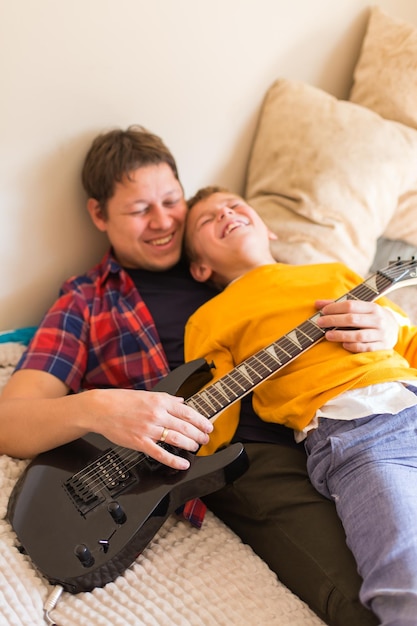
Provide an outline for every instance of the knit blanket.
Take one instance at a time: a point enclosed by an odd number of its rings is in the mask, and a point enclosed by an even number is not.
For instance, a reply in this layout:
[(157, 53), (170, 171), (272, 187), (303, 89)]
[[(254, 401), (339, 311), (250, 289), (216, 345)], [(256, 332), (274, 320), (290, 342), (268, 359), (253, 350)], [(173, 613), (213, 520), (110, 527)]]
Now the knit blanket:
[[(87, 593), (73, 594), (63, 592), (54, 608), (46, 614), (44, 607), (54, 589), (33, 566), (29, 557), (19, 552), (17, 538), (10, 525), (5, 519), (8, 500), (14, 484), (28, 463), (3, 455), (0, 459), (0, 626), (42, 626), (53, 623), (60, 626), (221, 626), (262, 624), (266, 626), (319, 626), (324, 623), (297, 597), (287, 589), (261, 559), (212, 513), (208, 512), (201, 530), (197, 529), (176, 516), (169, 517), (146, 549), (126, 571), (113, 582)], [(20, 344), (11, 342), (0, 345), (0, 390), (4, 386), (24, 348)]]

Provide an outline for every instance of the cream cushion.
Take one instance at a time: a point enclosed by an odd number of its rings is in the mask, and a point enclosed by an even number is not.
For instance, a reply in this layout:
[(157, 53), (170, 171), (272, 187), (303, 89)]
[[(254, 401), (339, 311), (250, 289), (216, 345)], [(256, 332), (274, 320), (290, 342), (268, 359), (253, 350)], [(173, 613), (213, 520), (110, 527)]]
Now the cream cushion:
[(417, 129), (417, 28), (402, 20), (391, 17), (375, 5), (371, 10), (366, 32), (358, 61), (353, 73), (353, 84), (349, 99), (353, 102), (360, 104), (369, 108), (380, 114), (384, 118), (397, 121)]
[[(397, 121), (417, 129), (417, 28), (413, 25), (390, 16), (375, 5), (371, 10), (366, 32), (358, 62), (354, 70), (353, 84), (349, 100), (378, 112), (384, 118)], [(385, 237), (394, 240), (399, 239), (417, 247), (417, 187), (409, 190), (399, 200), (398, 207), (384, 232)]]
[(417, 185), (417, 131), (395, 122), (385, 120), (377, 114), (359, 105), (339, 100), (318, 88), (299, 82), (282, 79), (276, 81), (266, 93), (249, 161), (245, 195), (250, 204), (260, 213), (272, 231), (278, 235), (278, 240), (272, 243), (273, 254), (277, 260), (290, 263), (311, 263), (336, 260), (342, 261), (363, 276), (367, 273), (374, 257), (378, 237), (382, 235), (397, 208), (398, 198)]

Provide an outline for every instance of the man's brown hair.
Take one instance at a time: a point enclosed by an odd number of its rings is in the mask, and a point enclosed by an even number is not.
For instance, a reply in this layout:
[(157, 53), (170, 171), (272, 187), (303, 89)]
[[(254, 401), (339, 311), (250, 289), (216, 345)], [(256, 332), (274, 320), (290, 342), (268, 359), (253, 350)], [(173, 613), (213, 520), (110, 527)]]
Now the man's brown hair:
[(172, 154), (160, 137), (137, 125), (132, 125), (125, 130), (115, 129), (99, 135), (94, 139), (86, 156), (82, 170), (82, 184), (89, 198), (94, 198), (100, 205), (101, 209), (105, 214), (107, 201), (113, 196), (116, 183), (120, 182), (138, 168), (165, 163), (170, 167), (176, 179), (180, 182), (176, 163)]

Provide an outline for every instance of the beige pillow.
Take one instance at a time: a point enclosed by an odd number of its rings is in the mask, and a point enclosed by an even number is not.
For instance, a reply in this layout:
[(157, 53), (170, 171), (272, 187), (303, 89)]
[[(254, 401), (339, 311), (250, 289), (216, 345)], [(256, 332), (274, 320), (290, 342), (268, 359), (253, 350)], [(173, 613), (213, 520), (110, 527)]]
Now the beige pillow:
[[(354, 81), (350, 96), (351, 101), (367, 107), (378, 113), (384, 118), (397, 121), (417, 129), (417, 28), (402, 20), (390, 17), (376, 6), (371, 9), (369, 21), (360, 56), (354, 72)], [(399, 239), (417, 247), (417, 188), (407, 190), (399, 200), (398, 206), (384, 233), (388, 239)]]
[(375, 5), (371, 10), (368, 24), (359, 59), (354, 71), (353, 84), (350, 96), (351, 101), (367, 107), (378, 113), (384, 118), (397, 121), (417, 129), (417, 28), (403, 20), (392, 18)]
[(340, 260), (362, 275), (367, 273), (374, 257), (377, 239), (383, 233), (397, 206), (398, 197), (417, 184), (417, 131), (397, 123), (385, 120), (370, 110), (349, 102), (341, 101), (317, 88), (298, 82), (281, 79), (275, 82), (266, 94), (249, 162), (245, 196), (279, 238), (272, 246), (274, 257), (284, 262), (299, 264)]

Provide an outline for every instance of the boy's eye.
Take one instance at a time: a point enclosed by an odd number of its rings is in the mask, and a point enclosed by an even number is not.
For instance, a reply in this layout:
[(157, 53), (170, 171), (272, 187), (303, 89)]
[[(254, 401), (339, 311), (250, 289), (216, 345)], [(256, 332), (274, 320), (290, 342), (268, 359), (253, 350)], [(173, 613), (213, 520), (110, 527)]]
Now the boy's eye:
[(200, 220), (199, 225), (200, 228), (205, 225), (209, 223), (212, 219), (212, 217), (210, 216), (206, 216)]

